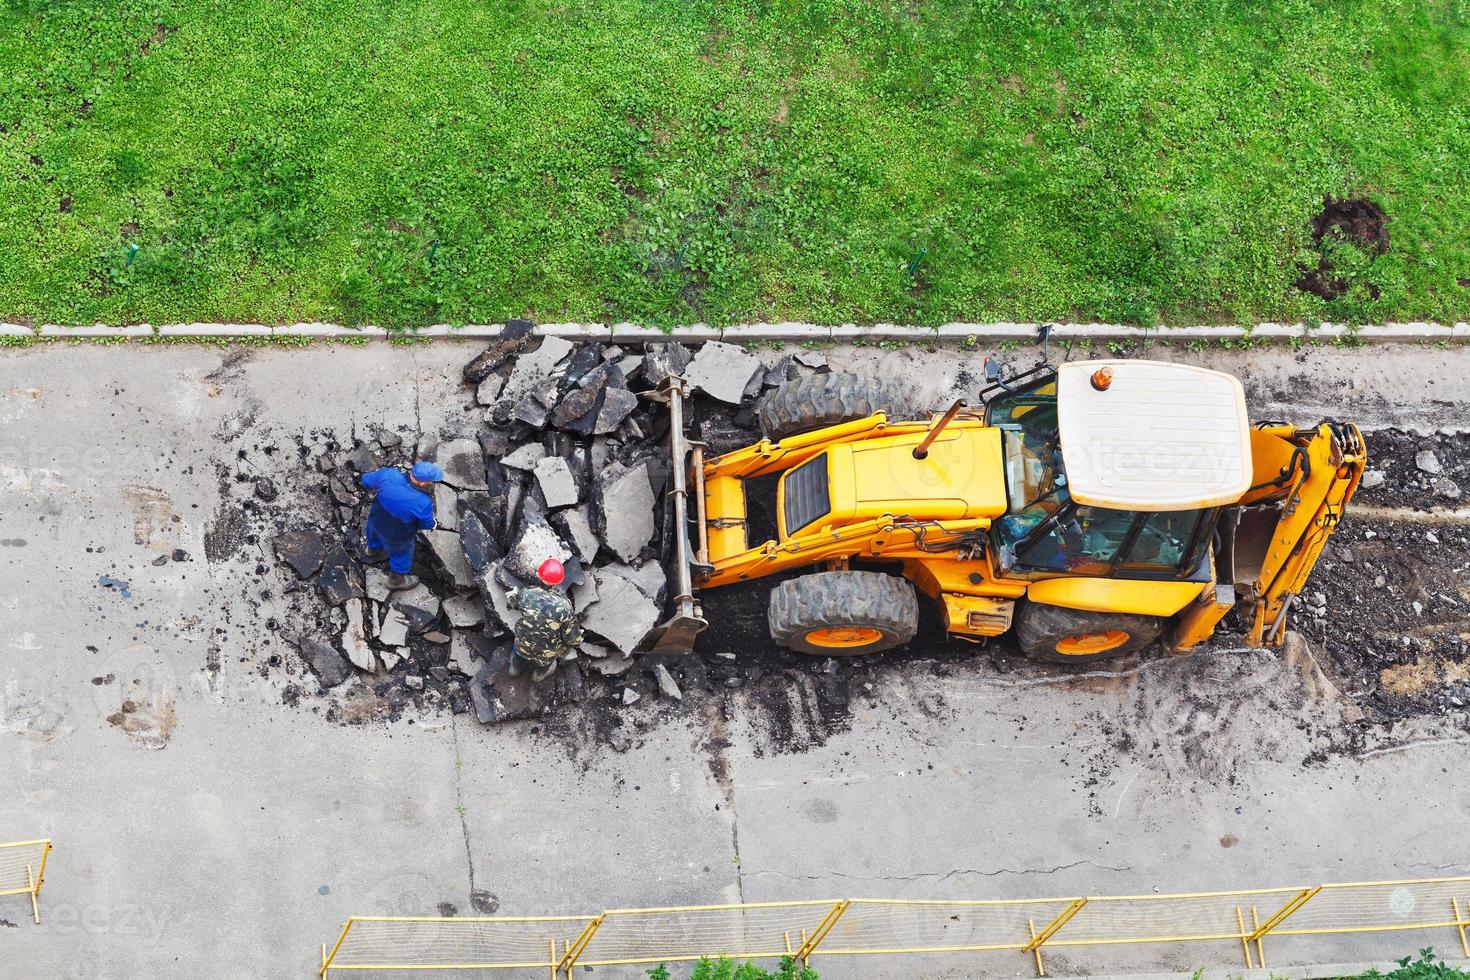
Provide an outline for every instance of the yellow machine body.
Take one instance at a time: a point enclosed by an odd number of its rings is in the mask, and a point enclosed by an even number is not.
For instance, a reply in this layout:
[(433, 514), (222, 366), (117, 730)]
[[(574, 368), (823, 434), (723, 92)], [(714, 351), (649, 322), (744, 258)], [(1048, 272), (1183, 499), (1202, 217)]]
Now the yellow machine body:
[[(932, 599), (950, 635), (980, 640), (1009, 630), (1017, 600), (1082, 610), (1155, 616), (1167, 622), (1166, 644), (1176, 652), (1208, 639), (1224, 615), (1243, 602), (1249, 609), (1252, 642), (1280, 643), (1288, 610), (1353, 494), (1367, 461), (1357, 427), (1325, 423), (1309, 430), (1273, 425), (1249, 430), (1251, 486), (1239, 499), (1209, 513), (1231, 522), (1232, 545), (1202, 544), (1201, 573), (1175, 579), (1001, 571), (994, 546), (982, 544), (993, 523), (1008, 514), (1006, 459), (1001, 432), (972, 413), (953, 413), (936, 438), (931, 431), (939, 419), (899, 422), (879, 414), (776, 441), (768, 440), (708, 460), (693, 450), (689, 476), (692, 583), (696, 589), (710, 589), (803, 568), (891, 567)], [(777, 474), (775, 538), (749, 541), (748, 481)], [(819, 493), (792, 491), (793, 474), (809, 465), (824, 472), (807, 476), (807, 485), (826, 493), (824, 508)], [(792, 527), (790, 505), (810, 511)], [(928, 435), (933, 439), (922, 459), (913, 452)]]

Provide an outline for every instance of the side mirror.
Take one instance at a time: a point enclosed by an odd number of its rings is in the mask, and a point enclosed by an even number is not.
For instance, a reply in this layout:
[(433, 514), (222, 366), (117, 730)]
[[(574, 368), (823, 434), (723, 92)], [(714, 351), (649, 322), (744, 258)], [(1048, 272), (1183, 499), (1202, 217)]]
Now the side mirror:
[(1002, 368), (1000, 362), (992, 355), (987, 355), (984, 364), (984, 375), (986, 383), (994, 383), (1000, 381)]

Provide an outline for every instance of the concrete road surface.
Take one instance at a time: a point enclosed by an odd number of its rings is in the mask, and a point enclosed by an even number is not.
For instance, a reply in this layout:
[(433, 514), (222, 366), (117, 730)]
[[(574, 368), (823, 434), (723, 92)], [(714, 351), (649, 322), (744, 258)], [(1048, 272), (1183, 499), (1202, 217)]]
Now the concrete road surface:
[[(459, 368), (475, 349), (453, 344), (239, 350), (197, 346), (50, 346), (0, 352), (0, 840), (55, 838), (38, 928), (23, 897), (0, 899), (0, 975), (31, 980), (307, 977), (349, 914), (581, 913), (621, 907), (840, 897), (993, 898), (1177, 891), (1470, 873), (1466, 732), (1411, 725), (1369, 733), (1372, 750), (1314, 755), (1353, 715), (1305, 657), (1223, 647), (1079, 674), (975, 665), (889, 669), (880, 688), (854, 701), (846, 729), (797, 752), (735, 694), (732, 711), (677, 712), (651, 697), (629, 710), (640, 736), (621, 753), (528, 723), (483, 728), (468, 715), (425, 713), (345, 725), (313, 697), (289, 705), (269, 658), (291, 655), (266, 623), (293, 603), (265, 541), (234, 541), (222, 489), (240, 452), (325, 427), (343, 432), (385, 424), (432, 432), (463, 415)], [(1463, 430), (1470, 421), (1470, 351), (1386, 346), (1364, 350), (1152, 351), (1233, 370), (1246, 377), (1254, 417), (1355, 419), (1368, 426)], [(976, 352), (831, 348), (832, 364), (885, 373), (940, 402), (981, 374)], [(1029, 975), (1029, 957), (1005, 953), (923, 959), (816, 960), (825, 977)], [(1069, 950), (1049, 960), (1052, 972), (1191, 969), (1235, 951), (1182, 947)], [(1455, 936), (1331, 944), (1275, 942), (1271, 963), (1394, 956), (1431, 943), (1448, 952)]]

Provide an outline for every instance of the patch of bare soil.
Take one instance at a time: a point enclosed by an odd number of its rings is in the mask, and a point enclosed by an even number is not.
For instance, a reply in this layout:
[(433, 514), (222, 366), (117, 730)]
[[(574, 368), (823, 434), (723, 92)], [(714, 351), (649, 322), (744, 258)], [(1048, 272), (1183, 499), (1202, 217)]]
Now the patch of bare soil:
[[(1297, 288), (1329, 301), (1345, 294), (1351, 286), (1346, 279), (1336, 274), (1326, 246), (1327, 242), (1346, 242), (1356, 245), (1369, 254), (1382, 255), (1389, 251), (1390, 241), (1387, 226), (1389, 220), (1378, 203), (1364, 198), (1334, 198), (1324, 197), (1323, 210), (1310, 221), (1311, 237), (1320, 254), (1317, 267), (1306, 270), (1296, 284)], [(1378, 288), (1370, 283), (1367, 289), (1374, 300), (1378, 297)]]
[(143, 748), (158, 749), (165, 747), (171, 738), (177, 721), (177, 716), (173, 699), (165, 693), (140, 690), (134, 686), (129, 689), (117, 712), (106, 717), (109, 723), (122, 731), (134, 742)]

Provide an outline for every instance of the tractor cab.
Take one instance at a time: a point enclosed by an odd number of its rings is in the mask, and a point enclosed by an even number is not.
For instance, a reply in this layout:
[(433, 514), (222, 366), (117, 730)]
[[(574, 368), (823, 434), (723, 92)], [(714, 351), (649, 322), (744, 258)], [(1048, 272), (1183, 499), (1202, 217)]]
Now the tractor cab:
[(1000, 431), (1008, 510), (991, 525), (998, 573), (1013, 579), (1063, 576), (1208, 581), (1208, 547), (1222, 506), (1235, 503), (1251, 484), (1250, 437), (1241, 385), (1231, 376), (1190, 366), (1144, 361), (1091, 361), (1039, 372), (1018, 384), (998, 384), (988, 392), (986, 422)]

